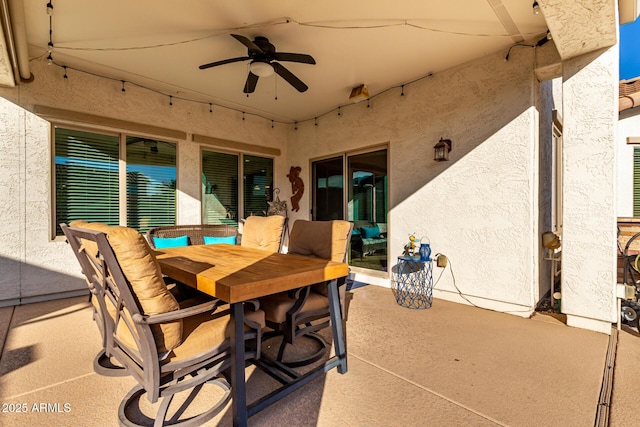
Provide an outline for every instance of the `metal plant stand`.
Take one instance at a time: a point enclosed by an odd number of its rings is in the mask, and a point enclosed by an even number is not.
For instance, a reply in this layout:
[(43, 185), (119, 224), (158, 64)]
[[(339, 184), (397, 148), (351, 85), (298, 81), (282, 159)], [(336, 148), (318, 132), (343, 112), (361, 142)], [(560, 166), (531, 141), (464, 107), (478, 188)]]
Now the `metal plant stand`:
[(433, 278), (432, 271), (432, 259), (423, 260), (418, 256), (399, 256), (397, 264), (397, 269), (393, 276), (392, 285), (392, 289), (397, 302), (401, 306), (414, 309), (427, 309), (431, 307), (432, 303)]

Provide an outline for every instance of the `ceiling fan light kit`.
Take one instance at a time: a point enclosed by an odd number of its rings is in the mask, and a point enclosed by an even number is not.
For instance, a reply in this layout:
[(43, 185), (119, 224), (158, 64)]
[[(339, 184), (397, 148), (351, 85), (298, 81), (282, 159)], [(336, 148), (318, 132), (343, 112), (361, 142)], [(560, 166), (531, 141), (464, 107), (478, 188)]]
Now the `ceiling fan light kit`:
[(365, 84), (362, 84), (358, 86), (353, 88), (349, 97), (349, 100), (355, 103), (369, 98), (369, 94), (368, 89)]
[(250, 64), (249, 68), (250, 72), (260, 77), (266, 77), (270, 76), (274, 73), (274, 69), (269, 63), (255, 61)]

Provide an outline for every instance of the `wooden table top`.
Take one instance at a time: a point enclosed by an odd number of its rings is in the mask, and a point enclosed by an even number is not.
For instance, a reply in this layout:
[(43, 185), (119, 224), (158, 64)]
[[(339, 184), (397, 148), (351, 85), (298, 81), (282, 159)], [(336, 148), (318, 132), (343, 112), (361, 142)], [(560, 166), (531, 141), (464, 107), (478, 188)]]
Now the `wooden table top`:
[(239, 302), (312, 284), (348, 276), (348, 264), (340, 263), (302, 256), (267, 252), (262, 250), (227, 244), (216, 244), (214, 245), (197, 245), (166, 249), (160, 249), (154, 251), (164, 274), (206, 293), (230, 303)]

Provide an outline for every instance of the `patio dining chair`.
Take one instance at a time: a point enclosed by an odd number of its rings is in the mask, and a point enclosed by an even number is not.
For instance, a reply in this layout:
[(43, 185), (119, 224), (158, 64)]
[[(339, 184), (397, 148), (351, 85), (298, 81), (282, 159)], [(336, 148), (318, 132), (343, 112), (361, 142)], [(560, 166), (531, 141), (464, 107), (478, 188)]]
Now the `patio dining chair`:
[(266, 216), (268, 217), (254, 216), (250, 216), (243, 221), (243, 229), (241, 241), (241, 246), (255, 248), (265, 250), (272, 252), (281, 252), (288, 220), (289, 219), (279, 215)]
[[(260, 307), (265, 313), (267, 326), (273, 330), (264, 334), (265, 340), (282, 334), (283, 339), (278, 351), (277, 361), (291, 367), (303, 366), (321, 359), (328, 349), (328, 343), (317, 332), (331, 325), (327, 284), (324, 282), (260, 298)], [(330, 221), (316, 221), (296, 220), (290, 233), (288, 253), (324, 259), (329, 261), (346, 262), (351, 233), (353, 224), (347, 221), (336, 220)], [(320, 347), (314, 354), (294, 360), (285, 360), (285, 348), (293, 344), (302, 337), (310, 339)], [(346, 277), (338, 281), (339, 296), (343, 315), (346, 319), (345, 300)]]
[[(145, 238), (135, 230), (124, 227), (110, 227), (104, 231), (91, 230), (85, 223), (82, 228), (61, 226), (80, 262), (101, 313), (103, 340), (105, 354), (114, 358), (139, 383), (123, 398), (118, 413), (120, 425), (136, 426), (139, 415), (134, 415), (140, 399), (145, 393), (151, 404), (161, 400), (153, 425), (165, 425), (166, 421), (173, 425), (192, 426), (199, 425), (214, 417), (226, 404), (230, 397), (230, 386), (221, 374), (231, 366), (230, 319), (228, 310), (221, 310), (222, 301), (216, 299), (194, 306), (183, 308), (169, 291), (163, 279), (159, 265)], [(180, 407), (168, 421), (170, 403), (175, 394), (187, 390), (195, 391), (203, 383), (214, 384), (222, 389), (222, 397), (203, 413), (183, 420), (176, 420), (186, 408)], [(247, 303), (245, 307), (245, 342), (248, 348), (246, 358), (259, 358), (261, 333), (264, 323), (264, 314), (255, 304)]]

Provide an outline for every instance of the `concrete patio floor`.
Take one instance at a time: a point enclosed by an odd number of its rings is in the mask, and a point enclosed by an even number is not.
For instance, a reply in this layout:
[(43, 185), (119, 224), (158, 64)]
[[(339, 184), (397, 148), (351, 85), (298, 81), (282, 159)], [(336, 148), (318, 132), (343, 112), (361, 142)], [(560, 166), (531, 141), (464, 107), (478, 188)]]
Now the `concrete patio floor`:
[[(547, 426), (593, 426), (595, 421), (609, 339), (606, 335), (569, 327), (550, 316), (537, 314), (531, 320), (436, 299), (429, 310), (411, 310), (397, 305), (390, 289), (367, 286), (353, 290), (347, 329), (349, 364), (348, 374), (340, 375), (334, 370), (250, 419), (251, 426)], [(109, 378), (94, 374), (91, 361), (100, 348), (99, 333), (92, 320), (90, 305), (84, 297), (0, 308), (0, 343), (4, 342), (0, 363), (0, 426), (116, 426), (119, 401), (136, 383), (131, 377)], [(619, 333), (611, 406), (610, 426), (635, 424), (637, 402), (640, 395), (640, 336), (629, 328)], [(247, 369), (249, 401), (272, 387), (273, 380), (252, 367)], [(215, 397), (217, 390), (206, 385), (193, 403), (192, 408), (204, 407)], [(207, 426), (231, 426), (231, 410), (229, 405)], [(26, 408), (26, 412), (17, 413), (18, 408)]]

